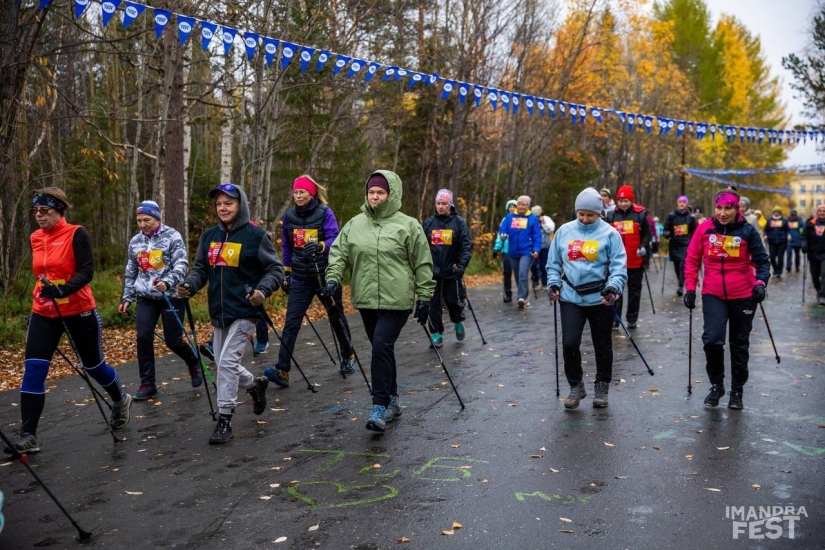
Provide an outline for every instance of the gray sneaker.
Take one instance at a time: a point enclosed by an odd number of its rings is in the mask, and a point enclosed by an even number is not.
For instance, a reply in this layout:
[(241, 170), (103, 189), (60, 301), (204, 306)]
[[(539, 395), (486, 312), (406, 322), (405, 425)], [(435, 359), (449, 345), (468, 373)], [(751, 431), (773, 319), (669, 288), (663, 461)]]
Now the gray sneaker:
[(570, 394), (566, 399), (563, 406), (567, 409), (574, 409), (578, 407), (582, 398), (586, 397), (586, 391), (583, 383), (581, 382), (571, 387)]
[(385, 419), (386, 407), (379, 405), (373, 405), (373, 408), (366, 424), (366, 429), (379, 432), (384, 432), (386, 423)]
[(391, 396), (390, 402), (385, 411), (384, 418), (386, 423), (392, 422), (397, 417), (401, 416), (402, 412), (400, 408), (398, 396)]
[(110, 425), (111, 425), (113, 429), (118, 429), (127, 425), (130, 419), (130, 410), (132, 402), (132, 396), (126, 392), (123, 404), (117, 405), (113, 405), (111, 415)]
[(595, 382), (595, 391), (593, 403), (593, 408), (606, 408), (608, 405), (608, 398), (609, 384), (606, 382)]
[(3, 450), (8, 454), (20, 453), (33, 454), (41, 451), (40, 449), (35, 435), (26, 433), (24, 433), (17, 442), (13, 443), (13, 450), (7, 447)]

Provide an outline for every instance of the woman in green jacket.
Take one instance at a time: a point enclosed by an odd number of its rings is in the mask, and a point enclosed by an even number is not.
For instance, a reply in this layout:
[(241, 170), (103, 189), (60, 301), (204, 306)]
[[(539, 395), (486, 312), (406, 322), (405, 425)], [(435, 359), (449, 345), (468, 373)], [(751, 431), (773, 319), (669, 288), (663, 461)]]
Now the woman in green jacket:
[(414, 316), (423, 326), (429, 317), (429, 302), (435, 290), (432, 268), (433, 264), (426, 235), (418, 221), (400, 212), (403, 186), (398, 175), (390, 171), (378, 170), (369, 177), (366, 186), (366, 202), (361, 208), (362, 213), (348, 221), (331, 247), (324, 291), (325, 295), (333, 295), (340, 286), (346, 269), (351, 271), (351, 293), (353, 306), (360, 312), (372, 349), (371, 372), (373, 395), (373, 408), (365, 428), (383, 433), (386, 423), (401, 415), (397, 391), (394, 345), (415, 304)]

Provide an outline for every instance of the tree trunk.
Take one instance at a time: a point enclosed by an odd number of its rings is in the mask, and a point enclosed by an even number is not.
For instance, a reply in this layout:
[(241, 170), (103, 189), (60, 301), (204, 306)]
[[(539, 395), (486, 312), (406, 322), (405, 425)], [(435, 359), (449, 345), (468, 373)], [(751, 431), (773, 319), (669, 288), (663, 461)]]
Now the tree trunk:
[(167, 31), (164, 35), (164, 45), (165, 75), (168, 92), (168, 108), (165, 127), (165, 156), (163, 169), (165, 218), (167, 224), (180, 231), (184, 231), (186, 220), (185, 216), (184, 185), (185, 178), (184, 163), (184, 120), (185, 110), (183, 93), (184, 89), (183, 74), (183, 49), (178, 43), (176, 34)]

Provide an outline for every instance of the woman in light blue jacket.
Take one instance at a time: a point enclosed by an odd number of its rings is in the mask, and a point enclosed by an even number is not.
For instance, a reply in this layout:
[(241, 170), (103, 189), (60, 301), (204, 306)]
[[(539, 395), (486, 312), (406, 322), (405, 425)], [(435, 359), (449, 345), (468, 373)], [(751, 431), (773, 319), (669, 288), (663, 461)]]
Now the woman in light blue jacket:
[(577, 196), (575, 206), (577, 219), (563, 225), (557, 232), (551, 245), (547, 265), (548, 293), (552, 301), (560, 301), (560, 314), (563, 336), (563, 353), (565, 374), (572, 391), (565, 401), (565, 409), (576, 409), (585, 394), (580, 346), (585, 322), (589, 322), (595, 351), (596, 371), (594, 407), (601, 408), (607, 407), (609, 385), (612, 378), (612, 323), (615, 316), (612, 302), (620, 295), (627, 280), (627, 258), (620, 234), (599, 217), (603, 207), (601, 197), (594, 188), (587, 188)]

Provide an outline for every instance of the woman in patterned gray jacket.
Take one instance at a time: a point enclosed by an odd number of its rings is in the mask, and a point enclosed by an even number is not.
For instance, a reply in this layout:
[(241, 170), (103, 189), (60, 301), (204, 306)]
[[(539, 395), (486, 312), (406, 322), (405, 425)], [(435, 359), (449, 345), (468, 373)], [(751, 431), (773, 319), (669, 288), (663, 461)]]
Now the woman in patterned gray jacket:
[[(203, 383), (198, 360), (193, 350), (184, 340), (181, 326), (175, 316), (182, 320), (184, 316), (184, 300), (178, 298), (175, 289), (185, 278), (189, 265), (185, 243), (178, 231), (161, 223), (161, 212), (156, 202), (146, 200), (137, 209), (137, 221), (140, 231), (132, 238), (128, 247), (121, 304), (118, 309), (122, 314), (126, 314), (131, 303), (137, 301), (137, 346), (138, 364), (141, 383), (139, 390), (134, 396), (134, 400), (146, 400), (156, 396), (154, 341), (154, 332), (158, 319), (162, 317), (166, 346), (184, 360), (189, 370), (192, 386), (197, 387)], [(176, 313), (169, 308), (170, 302)]]

